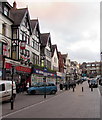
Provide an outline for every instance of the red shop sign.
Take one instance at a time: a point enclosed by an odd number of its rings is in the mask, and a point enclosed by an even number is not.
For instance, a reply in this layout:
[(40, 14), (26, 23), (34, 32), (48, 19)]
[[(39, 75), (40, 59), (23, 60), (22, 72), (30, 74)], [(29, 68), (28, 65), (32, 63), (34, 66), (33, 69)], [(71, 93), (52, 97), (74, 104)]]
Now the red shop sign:
[(5, 68), (8, 69), (12, 68), (12, 64), (10, 63), (5, 63)]
[(16, 66), (16, 70), (18, 71), (29, 72), (30, 74), (31, 70), (31, 69), (26, 67), (18, 66)]

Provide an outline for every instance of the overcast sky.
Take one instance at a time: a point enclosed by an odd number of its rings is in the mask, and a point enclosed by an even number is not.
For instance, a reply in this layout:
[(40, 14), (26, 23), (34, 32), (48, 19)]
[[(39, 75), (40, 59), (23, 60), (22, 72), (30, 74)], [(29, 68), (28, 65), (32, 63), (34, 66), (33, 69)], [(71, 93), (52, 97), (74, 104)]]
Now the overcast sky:
[[(41, 2), (43, 0), (16, 0), (17, 4), (17, 8), (28, 7), (31, 19), (34, 19), (39, 18), (40, 28), (41, 33), (45, 33), (50, 32), (51, 36), (51, 40), (52, 44), (57, 44), (58, 50), (63, 54), (68, 53), (70, 59), (73, 60), (80, 62), (78, 63), (86, 62), (99, 61), (100, 59), (100, 1), (98, 0), (48, 0)], [(12, 5), (13, 4), (13, 0), (8, 0), (11, 4)]]

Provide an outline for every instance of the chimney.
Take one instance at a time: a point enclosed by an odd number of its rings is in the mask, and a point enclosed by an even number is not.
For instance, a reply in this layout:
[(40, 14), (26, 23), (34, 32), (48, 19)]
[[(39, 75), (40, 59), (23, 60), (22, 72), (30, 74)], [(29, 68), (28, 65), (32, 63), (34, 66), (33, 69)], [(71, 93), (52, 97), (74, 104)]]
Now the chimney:
[(17, 9), (17, 5), (15, 1), (14, 1), (13, 5), (13, 9), (16, 10)]

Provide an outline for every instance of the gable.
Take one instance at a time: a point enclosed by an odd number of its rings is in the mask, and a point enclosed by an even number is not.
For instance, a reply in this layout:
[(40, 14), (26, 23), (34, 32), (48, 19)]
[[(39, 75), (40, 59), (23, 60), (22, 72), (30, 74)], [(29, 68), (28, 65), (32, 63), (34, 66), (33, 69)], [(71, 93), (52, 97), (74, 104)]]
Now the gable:
[(29, 13), (28, 10), (27, 10), (22, 20), (21, 25), (23, 25), (30, 33), (31, 35), (32, 31), (31, 26)]

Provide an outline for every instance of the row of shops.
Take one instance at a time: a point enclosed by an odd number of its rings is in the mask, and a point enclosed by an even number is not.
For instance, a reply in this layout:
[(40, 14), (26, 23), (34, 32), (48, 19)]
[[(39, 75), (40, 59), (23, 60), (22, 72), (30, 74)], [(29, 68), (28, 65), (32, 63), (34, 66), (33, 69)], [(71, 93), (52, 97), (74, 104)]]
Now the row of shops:
[[(2, 59), (2, 56), (0, 59), (1, 59), (0, 61), (3, 61), (0, 64), (0, 79), (7, 80), (12, 80), (12, 79), (17, 83), (22, 84), (23, 82), (26, 86), (28, 82), (30, 86), (31, 85), (32, 85), (37, 82), (43, 82), (44, 75), (45, 71), (41, 68), (43, 67), (36, 68), (35, 66), (25, 66), (21, 64), (20, 63), (20, 62), (12, 60), (8, 58)], [(46, 73), (46, 82), (50, 82), (59, 83), (60, 81), (64, 81), (64, 75), (61, 73), (47, 70)], [(13, 71), (12, 73), (12, 69), (14, 69)]]

